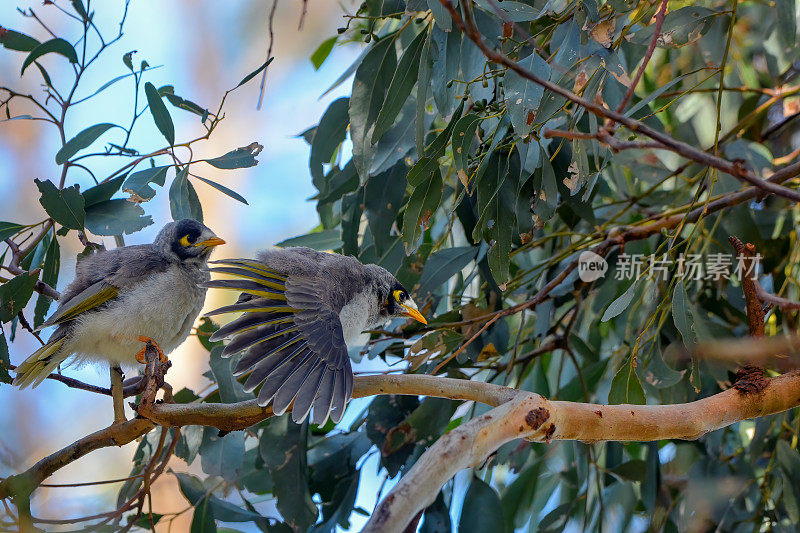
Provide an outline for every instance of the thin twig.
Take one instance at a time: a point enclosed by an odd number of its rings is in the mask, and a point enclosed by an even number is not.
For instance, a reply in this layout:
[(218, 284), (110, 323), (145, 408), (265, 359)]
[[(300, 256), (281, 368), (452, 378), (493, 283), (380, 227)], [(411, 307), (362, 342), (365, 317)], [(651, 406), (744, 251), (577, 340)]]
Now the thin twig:
[(640, 66), (625, 95), (623, 99), (615, 111), (618, 113), (622, 113), (633, 94), (651, 58), (661, 33), (661, 29), (666, 15), (668, 0), (662, 0), (655, 17), (656, 17), (654, 32), (653, 36)]

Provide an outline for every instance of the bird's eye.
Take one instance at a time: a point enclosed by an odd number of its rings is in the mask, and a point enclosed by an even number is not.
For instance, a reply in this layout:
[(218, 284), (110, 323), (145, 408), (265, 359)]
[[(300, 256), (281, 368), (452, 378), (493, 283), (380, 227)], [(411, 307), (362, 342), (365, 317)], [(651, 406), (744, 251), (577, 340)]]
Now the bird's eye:
[(394, 290), (393, 295), (394, 299), (398, 302), (402, 302), (406, 300), (408, 296), (407, 295), (404, 291), (400, 290)]
[(179, 244), (184, 247), (187, 247), (191, 245), (190, 240), (189, 242), (189, 237), (188, 235), (184, 235), (179, 241)]

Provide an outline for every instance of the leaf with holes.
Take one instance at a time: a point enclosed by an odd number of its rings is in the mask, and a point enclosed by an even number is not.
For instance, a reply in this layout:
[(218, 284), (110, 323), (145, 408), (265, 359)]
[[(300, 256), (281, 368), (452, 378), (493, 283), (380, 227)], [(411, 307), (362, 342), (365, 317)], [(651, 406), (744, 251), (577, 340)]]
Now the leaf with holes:
[(84, 197), (80, 194), (78, 185), (74, 185), (60, 190), (49, 180), (41, 181), (35, 178), (35, 182), (41, 194), (39, 201), (47, 213), (57, 222), (67, 228), (79, 230), (83, 228), (85, 219), (84, 202)]
[(205, 160), (208, 164), (220, 169), (227, 169), (246, 168), (256, 166), (259, 162), (255, 159), (262, 150), (263, 146), (255, 142), (247, 146), (238, 148), (216, 158)]

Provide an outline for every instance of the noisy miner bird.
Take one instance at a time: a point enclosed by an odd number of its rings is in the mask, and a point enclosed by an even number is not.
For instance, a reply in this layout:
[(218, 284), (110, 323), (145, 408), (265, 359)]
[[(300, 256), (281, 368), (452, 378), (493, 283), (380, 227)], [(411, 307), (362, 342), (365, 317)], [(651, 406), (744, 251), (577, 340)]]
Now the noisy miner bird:
[(206, 291), (200, 284), (211, 278), (206, 269), (208, 259), (213, 248), (226, 242), (197, 220), (184, 219), (166, 224), (151, 244), (127, 246), (99, 252), (77, 262), (75, 280), (64, 290), (58, 310), (39, 328), (58, 326), (47, 342), (17, 367), (14, 384), (22, 388), (39, 385), (54, 369), (72, 355), (75, 362), (104, 361), (111, 364), (112, 388), (117, 385), (115, 401), (115, 421), (123, 420), (120, 365), (144, 363), (145, 348), (141, 343), (153, 342), (162, 359), (185, 340), (204, 303)]
[(223, 326), (211, 336), (211, 341), (231, 337), (222, 354), (223, 358), (243, 352), (234, 369), (234, 376), (250, 373), (243, 386), (248, 393), (260, 386), (258, 404), (265, 407), (272, 400), (275, 414), (283, 414), (291, 404), (293, 421), (302, 422), (313, 408), (312, 421), (322, 426), (329, 416), (335, 423), (339, 421), (352, 394), (353, 376), (347, 348), (363, 331), (385, 323), (393, 317), (410, 317), (425, 324), (426, 320), (406, 290), (390, 272), (375, 264), (364, 265), (354, 258), (300, 247), (261, 251), (256, 260), (232, 259), (213, 261), (211, 271), (231, 275), (236, 278), (209, 281), (204, 286), (242, 291), (237, 303), (211, 311), (210, 315), (244, 311), (242, 316)]

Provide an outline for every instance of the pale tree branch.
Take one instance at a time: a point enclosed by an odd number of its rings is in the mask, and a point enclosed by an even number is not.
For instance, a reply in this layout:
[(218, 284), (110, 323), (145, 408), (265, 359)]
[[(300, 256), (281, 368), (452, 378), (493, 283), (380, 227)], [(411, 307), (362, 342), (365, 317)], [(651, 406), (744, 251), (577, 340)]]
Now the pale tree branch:
[[(744, 419), (780, 412), (800, 404), (800, 375), (792, 373), (769, 381), (756, 393), (740, 396), (733, 389), (693, 403), (661, 406), (608, 406), (588, 403), (552, 402), (531, 393), (488, 383), (421, 375), (385, 375), (357, 376), (354, 381), (354, 398), (385, 394), (397, 394), (438, 397), (479, 402), (492, 406), (508, 406), (520, 401), (527, 407), (526, 415), (540, 407), (548, 411), (550, 424), (540, 434), (531, 429), (519, 428), (524, 418), (513, 418), (518, 433), (505, 433), (503, 438), (532, 437), (536, 440), (627, 441), (657, 440), (675, 438), (696, 438), (705, 433)], [(206, 403), (180, 404), (154, 402), (160, 373), (157, 367), (147, 374), (156, 376), (145, 389), (142, 402), (137, 408), (140, 418), (106, 428), (83, 438), (42, 460), (25, 472), (0, 482), (0, 499), (19, 494), (29, 495), (38, 485), (57, 470), (95, 450), (106, 447), (124, 445), (147, 433), (159, 425), (174, 427), (189, 425), (212, 426), (224, 431), (243, 430), (273, 415), (270, 407), (261, 407), (253, 400), (228, 404)]]
[(654, 441), (666, 439), (696, 439), (709, 432), (723, 428), (739, 421), (782, 412), (800, 404), (800, 373), (796, 372), (769, 380), (759, 392), (743, 392), (734, 388), (691, 403), (668, 405), (601, 405), (547, 400), (540, 396), (520, 391), (513, 399), (444, 435), (422, 455), (408, 472), (379, 504), (363, 531), (371, 533), (386, 533), (401, 532), (413, 517), (434, 501), (442, 486), (458, 472), (481, 464), (503, 444), (518, 438), (541, 442), (556, 440), (579, 440), (585, 442), (612, 441)]

